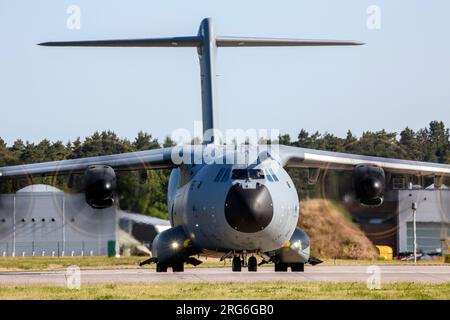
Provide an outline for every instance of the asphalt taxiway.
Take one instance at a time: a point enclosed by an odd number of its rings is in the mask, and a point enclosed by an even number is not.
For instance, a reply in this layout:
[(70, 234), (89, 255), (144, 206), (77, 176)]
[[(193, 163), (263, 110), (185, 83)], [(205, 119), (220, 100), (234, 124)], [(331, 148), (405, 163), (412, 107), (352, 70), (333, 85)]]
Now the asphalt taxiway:
[[(247, 282), (270, 281), (304, 281), (309, 282), (313, 281), (324, 282), (366, 282), (370, 276), (379, 275), (381, 283), (396, 282), (443, 283), (450, 283), (450, 266), (381, 266), (376, 268), (364, 266), (305, 266), (305, 272), (299, 273), (288, 272), (284, 273), (275, 272), (270, 267), (259, 268), (258, 272), (249, 272), (244, 270), (240, 272), (233, 272), (228, 268), (188, 268), (182, 273), (174, 273), (170, 271), (166, 273), (156, 273), (154, 269), (120, 269), (98, 270), (81, 270), (81, 283), (100, 284), (117, 283), (192, 282)], [(53, 271), (0, 271), (0, 285), (66, 285), (68, 274), (65, 270), (57, 270)]]

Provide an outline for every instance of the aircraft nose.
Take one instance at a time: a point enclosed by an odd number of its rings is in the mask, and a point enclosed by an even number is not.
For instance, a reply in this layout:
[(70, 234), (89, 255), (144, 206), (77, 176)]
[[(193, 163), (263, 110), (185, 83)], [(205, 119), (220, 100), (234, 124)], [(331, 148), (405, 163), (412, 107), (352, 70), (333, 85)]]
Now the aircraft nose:
[(269, 225), (273, 217), (273, 202), (269, 191), (266, 186), (258, 183), (255, 188), (244, 188), (239, 183), (232, 186), (228, 192), (225, 203), (225, 216), (228, 223), (235, 230), (246, 233), (252, 233), (260, 231)]

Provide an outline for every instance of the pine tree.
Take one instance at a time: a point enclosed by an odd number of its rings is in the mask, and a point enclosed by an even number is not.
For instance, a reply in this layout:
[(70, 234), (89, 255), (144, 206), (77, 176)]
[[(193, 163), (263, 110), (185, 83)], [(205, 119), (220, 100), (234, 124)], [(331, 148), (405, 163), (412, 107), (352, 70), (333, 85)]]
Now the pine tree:
[(133, 143), (134, 148), (137, 150), (147, 150), (160, 148), (160, 145), (157, 138), (153, 139), (151, 134), (144, 133), (141, 130)]

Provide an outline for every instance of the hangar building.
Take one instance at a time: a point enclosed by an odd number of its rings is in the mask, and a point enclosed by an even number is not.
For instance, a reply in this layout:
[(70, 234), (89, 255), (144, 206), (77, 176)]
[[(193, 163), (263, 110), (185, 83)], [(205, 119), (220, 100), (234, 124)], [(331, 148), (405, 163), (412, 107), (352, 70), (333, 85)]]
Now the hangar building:
[(78, 194), (66, 194), (61, 190), (49, 185), (37, 184), (28, 186), (12, 194), (0, 195), (0, 256), (97, 256), (114, 255), (120, 251), (119, 228), (132, 235), (135, 239), (149, 247), (156, 234), (170, 227), (169, 221), (150, 217), (140, 214), (124, 212), (115, 206), (104, 209), (94, 209), (86, 203), (84, 193)]
[(385, 200), (382, 206), (374, 208), (366, 207), (347, 207), (352, 215), (354, 222), (358, 224), (370, 240), (376, 245), (387, 245), (393, 248), (394, 254), (404, 253), (413, 251), (413, 222), (412, 203), (416, 202), (418, 206), (416, 213), (417, 243), (419, 251), (430, 254), (439, 254), (445, 252), (447, 246), (446, 241), (450, 236), (450, 190), (445, 188), (439, 189), (428, 188), (424, 189), (416, 186), (413, 188), (406, 188), (390, 190), (385, 195)]
[(150, 248), (151, 244), (156, 236), (159, 233), (170, 228), (170, 221), (161, 219), (140, 214), (125, 212), (120, 210), (119, 217), (119, 223), (120, 229), (125, 231), (132, 236), (137, 240), (143, 244)]
[(438, 190), (428, 189), (416, 189), (412, 190), (404, 190), (398, 191), (398, 196), (399, 200), (398, 207), (398, 248), (399, 252), (409, 252), (413, 251), (413, 216), (411, 207), (412, 202), (416, 202), (418, 206), (416, 213), (416, 229), (418, 250), (428, 253), (441, 252), (445, 251), (445, 239), (450, 236), (450, 190), (446, 190), (442, 189)]
[(96, 256), (108, 254), (108, 242), (110, 248), (115, 245), (117, 220), (118, 214), (115, 207), (99, 210), (92, 209), (86, 202), (83, 194), (66, 194), (53, 186), (36, 184), (21, 189), (15, 194), (0, 195), (0, 256), (7, 256), (49, 256), (92, 255)]

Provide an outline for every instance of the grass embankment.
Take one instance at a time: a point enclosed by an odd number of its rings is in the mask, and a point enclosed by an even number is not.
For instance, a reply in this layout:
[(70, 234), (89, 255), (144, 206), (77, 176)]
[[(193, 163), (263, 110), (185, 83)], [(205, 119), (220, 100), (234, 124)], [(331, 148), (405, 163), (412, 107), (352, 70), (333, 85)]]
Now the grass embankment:
[(450, 300), (450, 283), (442, 284), (397, 283), (389, 284), (383, 284), (381, 290), (369, 290), (364, 283), (338, 283), (300, 282), (272, 282), (244, 283), (234, 282), (232, 283), (216, 283), (212, 285), (208, 283), (190, 283), (126, 284), (82, 285), (81, 290), (72, 290), (62, 287), (34, 285), (30, 286), (0, 286), (0, 300), (7, 299), (133, 299), (240, 299), (244, 298), (254, 300), (271, 299), (392, 299), (437, 299)]
[(335, 257), (343, 259), (358, 259), (373, 260), (377, 259), (378, 254), (372, 243), (361, 230), (359, 227), (352, 222), (351, 216), (345, 208), (340, 205), (328, 200), (320, 199), (312, 199), (300, 202), (300, 214), (299, 227), (304, 230), (310, 237), (312, 255), (319, 257)]

